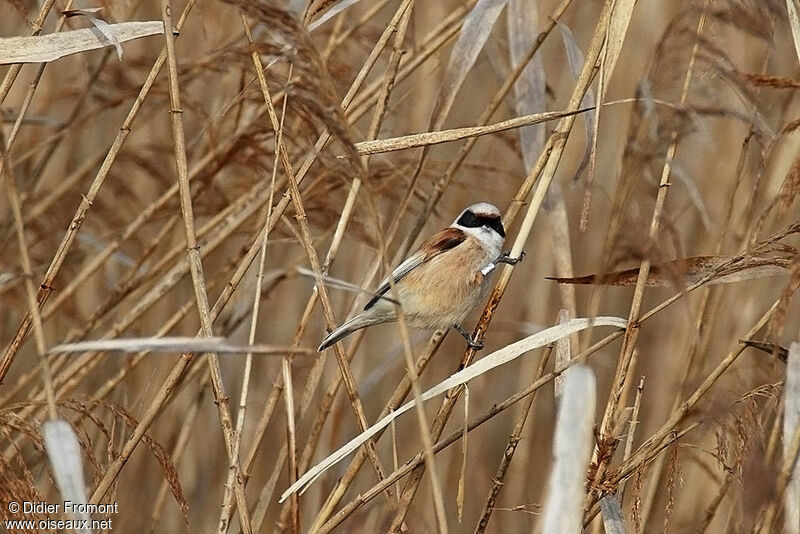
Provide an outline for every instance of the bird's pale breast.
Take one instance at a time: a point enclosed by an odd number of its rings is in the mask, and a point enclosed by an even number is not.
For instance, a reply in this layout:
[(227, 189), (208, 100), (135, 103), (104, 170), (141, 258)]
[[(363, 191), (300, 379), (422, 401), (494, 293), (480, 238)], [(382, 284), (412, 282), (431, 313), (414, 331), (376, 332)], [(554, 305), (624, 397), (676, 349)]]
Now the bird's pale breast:
[(488, 282), (479, 271), (493, 260), (486, 249), (471, 235), (464, 242), (450, 250), (435, 257), (412, 271), (398, 283), (397, 287), (399, 291), (404, 313), (410, 325), (421, 328), (447, 328), (462, 321), (479, 303), (485, 297)]

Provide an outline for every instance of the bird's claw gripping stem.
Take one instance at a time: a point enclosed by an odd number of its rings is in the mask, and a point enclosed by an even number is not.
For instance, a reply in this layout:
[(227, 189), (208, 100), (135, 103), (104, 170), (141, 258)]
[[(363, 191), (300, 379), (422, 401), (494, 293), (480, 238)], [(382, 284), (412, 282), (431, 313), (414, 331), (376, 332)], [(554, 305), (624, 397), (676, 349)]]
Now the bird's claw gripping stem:
[(495, 261), (495, 263), (505, 263), (513, 266), (522, 261), (525, 255), (525, 251), (522, 251), (519, 256), (520, 257), (513, 258), (510, 256), (510, 252), (503, 252)]
[(477, 351), (484, 348), (484, 342), (480, 340), (476, 340), (471, 337), (469, 333), (464, 330), (460, 325), (454, 325), (453, 328), (457, 330), (465, 339), (469, 347)]

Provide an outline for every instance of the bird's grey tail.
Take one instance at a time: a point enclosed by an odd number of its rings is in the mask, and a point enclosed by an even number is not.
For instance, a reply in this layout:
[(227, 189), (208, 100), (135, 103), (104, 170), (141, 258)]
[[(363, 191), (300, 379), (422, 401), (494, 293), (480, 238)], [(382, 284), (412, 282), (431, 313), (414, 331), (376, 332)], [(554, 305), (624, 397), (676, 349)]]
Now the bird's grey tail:
[(385, 318), (373, 317), (365, 317), (362, 315), (357, 315), (344, 323), (325, 337), (318, 348), (318, 351), (321, 352), (352, 333), (371, 325), (385, 322)]

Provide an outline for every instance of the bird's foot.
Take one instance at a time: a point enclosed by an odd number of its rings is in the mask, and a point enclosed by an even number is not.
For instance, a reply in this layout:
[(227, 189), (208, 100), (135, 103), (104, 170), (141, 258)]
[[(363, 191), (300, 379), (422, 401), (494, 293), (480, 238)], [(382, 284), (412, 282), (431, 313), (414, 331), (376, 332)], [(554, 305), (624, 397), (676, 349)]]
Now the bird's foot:
[(483, 349), (485, 345), (483, 341), (479, 340), (469, 340), (467, 343), (468, 347), (476, 351), (479, 351)]
[(523, 250), (518, 257), (514, 258), (511, 257), (509, 252), (503, 252), (494, 262), (498, 264), (501, 263), (505, 263), (513, 266), (522, 261), (525, 255)]
[(467, 341), (467, 345), (472, 349), (478, 351), (484, 348), (484, 342), (481, 340), (473, 339), (468, 332), (467, 332), (459, 325), (454, 325), (453, 328), (457, 330), (465, 339)]

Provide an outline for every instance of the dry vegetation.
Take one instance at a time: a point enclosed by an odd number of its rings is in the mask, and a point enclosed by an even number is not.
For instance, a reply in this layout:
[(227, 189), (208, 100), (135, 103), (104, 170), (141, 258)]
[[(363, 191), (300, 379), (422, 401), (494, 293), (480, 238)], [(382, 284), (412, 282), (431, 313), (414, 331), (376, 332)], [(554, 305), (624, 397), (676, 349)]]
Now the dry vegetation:
[[(541, 0), (479, 1), (466, 42), (476, 44), (476, 61), (449, 62), (474, 0), (373, 0), (358, 3), (315, 28), (311, 23), (347, 1), (181, 0), (171, 6), (175, 37), (156, 35), (125, 43), (121, 62), (111, 46), (42, 64), (1, 65), (3, 193), (0, 203), (0, 502), (60, 499), (42, 436), (42, 422), (60, 416), (77, 432), (90, 501), (119, 503), (114, 532), (388, 532), (525, 532), (546, 530), (543, 513), (553, 466), (559, 372), (574, 361), (584, 361), (596, 379), (596, 409), (584, 419), (595, 426), (582, 517), (587, 532), (781, 532), (800, 532), (791, 474), (800, 443), (795, 432), (800, 394), (783, 385), (800, 374), (786, 348), (799, 339), (797, 303), (800, 170), (799, 44), (792, 37), (793, 0), (638, 0), (621, 51), (612, 45), (631, 1)], [(490, 303), (465, 324), (485, 337), (486, 349), (475, 354), (458, 335), (402, 330), (395, 324), (370, 328), (318, 356), (313, 350), (328, 329), (350, 316), (367, 297), (322, 282), (321, 273), (368, 289), (421, 238), (446, 225), (466, 205), (485, 199), (505, 211), (508, 250), (527, 252), (522, 264), (500, 268)], [(411, 413), (321, 477), (307, 492), (278, 503), (279, 496), (298, 476), (413, 394), (406, 367), (415, 360), (420, 391), (429, 388), (470, 362), (560, 321), (559, 317), (619, 316), (629, 321), (628, 330), (589, 329), (517, 359), (425, 404), (428, 433)], [(257, 354), (91, 351), (41, 355), (58, 343), (104, 338), (219, 335), (236, 345), (261, 344)], [(41, 19), (44, 33), (92, 26), (87, 16), (62, 17), (73, 1), (0, 3), (0, 36), (31, 35)], [(595, 101), (602, 107), (523, 129), (496, 129), (442, 144), (445, 133), (424, 137), (417, 147), (366, 141), (496, 123), (522, 115), (590, 107)], [(106, 21), (163, 20), (159, 1), (101, 2)], [(0, 517), (15, 517), (4, 503)]]

